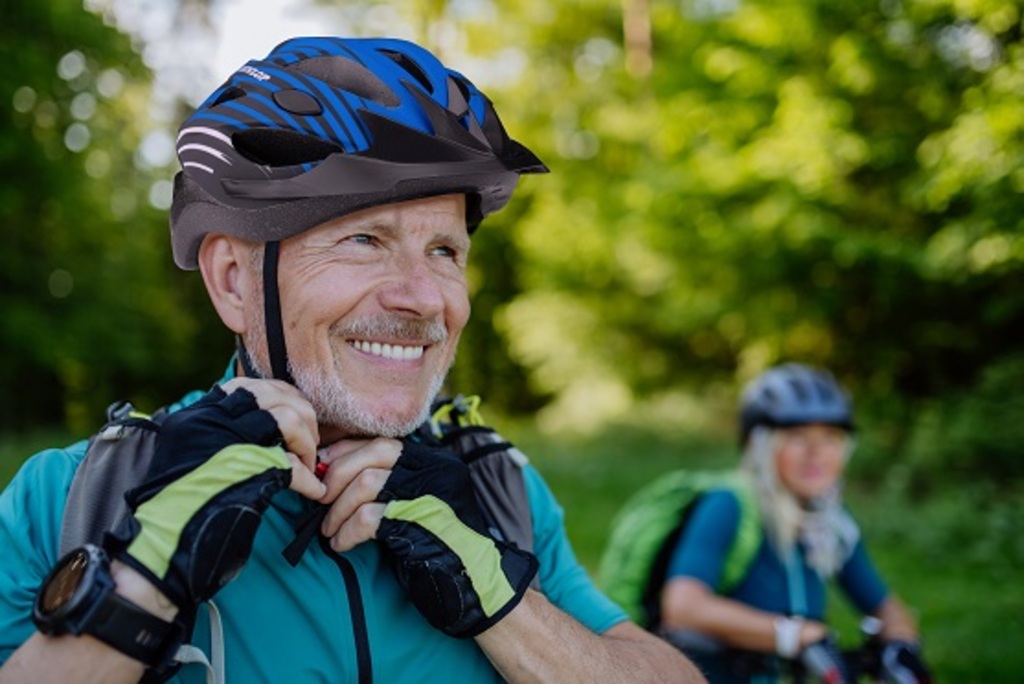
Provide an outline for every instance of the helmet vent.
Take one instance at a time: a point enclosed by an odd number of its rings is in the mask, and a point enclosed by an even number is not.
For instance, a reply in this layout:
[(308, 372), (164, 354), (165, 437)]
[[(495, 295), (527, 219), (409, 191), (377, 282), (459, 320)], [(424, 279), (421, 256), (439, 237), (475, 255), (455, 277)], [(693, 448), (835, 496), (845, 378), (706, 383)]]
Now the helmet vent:
[(809, 401), (811, 398), (805, 385), (799, 382), (795, 379), (790, 379), (788, 383), (791, 390), (798, 401), (803, 402)]
[(433, 93), (434, 89), (433, 85), (423, 70), (408, 56), (400, 52), (382, 49), (377, 51), (388, 57), (410, 74), (429, 93)]
[(232, 135), (232, 144), (240, 154), (254, 163), (273, 167), (290, 166), (318, 162), (335, 153), (344, 153), (344, 149), (329, 141), (316, 137), (284, 129), (254, 128), (236, 132)]
[(467, 84), (463, 78), (459, 78), (453, 77), (452, 80), (458, 88), (461, 93), (463, 98), (467, 103), (471, 100), (471, 96), (469, 88)]
[(829, 394), (826, 388), (821, 381), (815, 379), (810, 383), (810, 387), (813, 391), (814, 399), (818, 401), (828, 401), (829, 397)]
[(222, 91), (213, 103), (209, 106), (212, 108), (233, 100), (246, 96), (247, 94), (245, 90), (236, 86), (231, 86)]
[(289, 66), (287, 70), (299, 72), (339, 89), (388, 107), (393, 107), (400, 104), (398, 97), (390, 90), (386, 84), (364, 66), (348, 58), (339, 56), (318, 56), (299, 61)]

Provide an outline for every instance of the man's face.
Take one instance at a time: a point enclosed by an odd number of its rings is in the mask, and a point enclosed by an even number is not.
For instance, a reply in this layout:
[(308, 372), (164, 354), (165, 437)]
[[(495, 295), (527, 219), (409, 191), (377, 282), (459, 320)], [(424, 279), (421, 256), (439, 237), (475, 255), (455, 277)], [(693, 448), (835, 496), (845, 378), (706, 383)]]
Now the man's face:
[[(342, 435), (397, 436), (407, 434), (427, 417), (427, 411), (454, 359), (458, 340), (470, 313), (465, 268), (469, 248), (464, 195), (449, 195), (375, 207), (337, 219), (281, 243), (279, 271), (281, 310), (290, 367), (297, 385), (315, 407), (320, 424)], [(266, 368), (266, 343), (261, 294), (246, 311), (246, 345)]]

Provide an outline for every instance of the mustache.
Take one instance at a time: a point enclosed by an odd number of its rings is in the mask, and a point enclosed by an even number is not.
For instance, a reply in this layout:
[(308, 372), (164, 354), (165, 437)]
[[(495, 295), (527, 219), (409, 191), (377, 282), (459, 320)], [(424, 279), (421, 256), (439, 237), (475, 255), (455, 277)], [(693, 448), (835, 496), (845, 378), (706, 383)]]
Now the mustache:
[(448, 338), (448, 330), (444, 323), (437, 319), (425, 320), (382, 314), (363, 318), (353, 321), (338, 322), (331, 327), (331, 333), (342, 337), (381, 338), (397, 341), (405, 341), (423, 344), (437, 344), (445, 342)]

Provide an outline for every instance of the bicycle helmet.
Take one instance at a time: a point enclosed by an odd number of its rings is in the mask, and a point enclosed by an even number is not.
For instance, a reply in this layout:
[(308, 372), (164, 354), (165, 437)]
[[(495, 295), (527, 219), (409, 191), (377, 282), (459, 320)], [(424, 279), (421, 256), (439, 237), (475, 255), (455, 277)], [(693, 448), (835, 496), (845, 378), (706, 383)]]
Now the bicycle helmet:
[[(281, 317), (277, 276), (279, 242), (331, 219), (377, 205), (452, 193), (465, 193), (468, 228), (473, 231), (482, 219), (506, 205), (522, 173), (544, 173), (549, 170), (531, 151), (508, 136), (490, 101), (460, 73), (449, 69), (424, 48), (403, 40), (374, 38), (299, 37), (281, 43), (262, 60), (252, 60), (240, 68), (183, 122), (176, 142), (181, 171), (176, 175), (170, 220), (174, 261), (182, 269), (196, 269), (200, 243), (210, 231), (266, 243), (263, 268), (268, 352), (273, 376), (291, 382)], [(257, 376), (249, 361), (239, 338), (240, 357), (247, 374)]]
[(769, 369), (750, 382), (743, 391), (740, 404), (740, 442), (745, 444), (753, 427), (760, 425), (771, 427), (786, 427), (811, 423), (824, 423), (852, 431), (854, 427), (852, 403), (848, 395), (829, 372), (798, 363), (789, 363)]
[(462, 75), (447, 68), (425, 48), (398, 39), (303, 37), (281, 42), (266, 58), (244, 64), (182, 123), (176, 143), (182, 170), (176, 175), (170, 222), (175, 263), (185, 269), (196, 269), (199, 244), (212, 230), (262, 242), (284, 240), (330, 219), (375, 205), (449, 193), (467, 193), (467, 220), (472, 230), (482, 218), (506, 205), (522, 173), (542, 173), (548, 170), (531, 151), (508, 137), (490, 101)]

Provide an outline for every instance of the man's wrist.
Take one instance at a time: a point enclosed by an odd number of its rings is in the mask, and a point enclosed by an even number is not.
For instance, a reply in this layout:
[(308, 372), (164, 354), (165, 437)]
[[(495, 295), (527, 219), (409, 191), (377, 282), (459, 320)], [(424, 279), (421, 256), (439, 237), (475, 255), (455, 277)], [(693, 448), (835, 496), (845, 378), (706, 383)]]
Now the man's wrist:
[(179, 608), (150, 582), (146, 577), (130, 566), (114, 559), (111, 565), (111, 575), (115, 582), (117, 593), (153, 615), (168, 622), (172, 621), (177, 615)]

